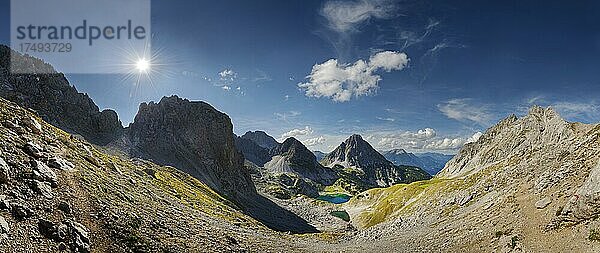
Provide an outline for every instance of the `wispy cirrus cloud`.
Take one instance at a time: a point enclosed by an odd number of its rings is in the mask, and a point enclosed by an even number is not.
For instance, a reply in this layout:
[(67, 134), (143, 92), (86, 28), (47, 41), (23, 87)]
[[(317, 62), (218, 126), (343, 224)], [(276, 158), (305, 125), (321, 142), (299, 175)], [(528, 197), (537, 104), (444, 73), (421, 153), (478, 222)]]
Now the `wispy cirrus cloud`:
[(353, 32), (358, 30), (358, 26), (373, 19), (386, 19), (394, 16), (397, 6), (395, 2), (390, 0), (359, 0), (355, 1), (327, 1), (319, 13), (328, 21), (328, 27), (332, 30), (340, 33)]
[(438, 110), (444, 114), (448, 118), (463, 122), (467, 122), (476, 123), (482, 126), (486, 126), (490, 124), (493, 116), (489, 111), (485, 105), (476, 105), (472, 104), (472, 100), (467, 98), (463, 98), (459, 99), (452, 99), (445, 102), (437, 105)]
[(407, 66), (409, 59), (405, 53), (390, 51), (384, 51), (372, 55), (367, 62), (361, 59), (351, 64), (344, 64), (340, 63), (335, 59), (331, 59), (321, 64), (314, 65), (311, 72), (308, 76), (309, 81), (305, 83), (299, 83), (298, 87), (305, 90), (306, 96), (319, 98), (326, 97), (338, 102), (347, 102), (353, 97), (357, 97), (371, 94), (377, 91), (379, 82), (382, 80), (381, 76), (375, 73), (376, 71), (383, 70), (387, 72), (394, 70), (402, 70)]

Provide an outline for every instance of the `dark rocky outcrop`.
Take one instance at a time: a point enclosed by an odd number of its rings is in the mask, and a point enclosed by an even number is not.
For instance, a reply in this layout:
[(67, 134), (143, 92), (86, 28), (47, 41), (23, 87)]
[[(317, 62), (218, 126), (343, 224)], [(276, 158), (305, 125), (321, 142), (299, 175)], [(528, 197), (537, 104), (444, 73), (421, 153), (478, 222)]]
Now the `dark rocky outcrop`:
[[(21, 106), (33, 109), (46, 121), (68, 132), (80, 134), (93, 143), (104, 145), (121, 135), (123, 128), (115, 111), (111, 110), (100, 111), (98, 107), (87, 94), (79, 93), (68, 81), (62, 73), (58, 73), (48, 64), (38, 59), (28, 56), (24, 56), (0, 44), (0, 96), (16, 103)], [(34, 73), (54, 73), (52, 74), (11, 74), (10, 68), (19, 68), (19, 72)], [(11, 53), (15, 59), (15, 64), (11, 65)]]
[(173, 166), (199, 179), (217, 191), (235, 199), (237, 195), (255, 192), (254, 186), (250, 178), (249, 172), (244, 170), (242, 155), (235, 149), (231, 119), (225, 114), (218, 111), (208, 104), (203, 102), (194, 102), (174, 96), (165, 97), (158, 103), (151, 102), (141, 104), (134, 121), (127, 130), (128, 136), (131, 146), (131, 153), (135, 156), (151, 160), (158, 163)]
[(385, 187), (400, 183), (409, 183), (415, 181), (428, 179), (432, 177), (420, 168), (409, 166), (396, 166), (373, 148), (372, 146), (359, 135), (356, 134), (351, 136), (321, 161), (323, 165), (332, 167), (338, 165), (347, 168), (353, 168), (363, 172), (364, 174), (361, 179), (365, 183), (374, 187)]

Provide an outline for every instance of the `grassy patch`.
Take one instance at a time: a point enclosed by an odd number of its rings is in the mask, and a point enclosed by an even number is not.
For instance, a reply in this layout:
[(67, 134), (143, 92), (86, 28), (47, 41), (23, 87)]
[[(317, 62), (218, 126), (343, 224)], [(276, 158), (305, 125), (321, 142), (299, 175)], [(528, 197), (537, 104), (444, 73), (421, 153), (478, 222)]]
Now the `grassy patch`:
[(600, 229), (590, 229), (589, 233), (588, 238), (590, 241), (600, 241)]

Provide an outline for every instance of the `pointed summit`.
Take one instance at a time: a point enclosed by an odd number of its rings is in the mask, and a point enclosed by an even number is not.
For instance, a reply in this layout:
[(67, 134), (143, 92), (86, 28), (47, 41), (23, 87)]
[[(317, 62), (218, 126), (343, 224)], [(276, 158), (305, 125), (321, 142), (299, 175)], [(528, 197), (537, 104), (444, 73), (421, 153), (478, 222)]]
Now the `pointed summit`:
[(339, 166), (361, 170), (364, 174), (363, 183), (375, 186), (384, 187), (399, 183), (406, 183), (431, 178), (426, 172), (416, 167), (402, 166), (397, 166), (388, 160), (359, 135), (355, 134), (351, 136), (333, 151), (322, 159), (322, 163), (326, 166), (330, 167)]
[(358, 133), (351, 136), (333, 151), (323, 159), (323, 163), (327, 166), (330, 165), (339, 164), (345, 167), (355, 167), (359, 168), (372, 166), (392, 164), (388, 161), (366, 141)]
[(263, 166), (269, 171), (276, 173), (295, 173), (301, 176), (322, 184), (328, 185), (334, 182), (338, 177), (333, 170), (322, 166), (317, 160), (315, 155), (309, 150), (299, 141), (291, 136), (281, 144), (271, 150), (272, 159)]

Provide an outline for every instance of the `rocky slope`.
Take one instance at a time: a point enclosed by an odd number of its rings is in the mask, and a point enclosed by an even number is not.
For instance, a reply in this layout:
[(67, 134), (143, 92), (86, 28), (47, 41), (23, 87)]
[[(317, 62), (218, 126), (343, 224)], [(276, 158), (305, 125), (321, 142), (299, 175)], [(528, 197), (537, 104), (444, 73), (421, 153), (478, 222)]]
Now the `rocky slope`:
[(0, 98), (0, 206), (0, 252), (185, 252), (242, 252), (255, 251), (270, 252), (295, 251), (320, 242), (318, 238), (299, 237), (273, 231), (245, 214), (232, 203), (198, 180), (173, 168), (138, 159), (127, 159), (120, 156), (107, 155), (101, 149), (51, 126), (37, 116), (13, 103)]
[(595, 219), (600, 212), (597, 203), (598, 163), (600, 159), (600, 126), (566, 122), (551, 108), (532, 107), (526, 116), (521, 118), (511, 115), (487, 131), (477, 142), (466, 145), (434, 179), (405, 185), (401, 184), (389, 188), (369, 190), (354, 197), (345, 205), (354, 226), (365, 229), (361, 233), (371, 236), (381, 232), (395, 234), (389, 236), (402, 236), (408, 233), (391, 231), (410, 230), (412, 235), (427, 234), (427, 247), (422, 241), (416, 240), (407, 244), (423, 250), (441, 248), (451, 251), (465, 251), (586, 252), (596, 252), (600, 246), (595, 240), (600, 225)]
[(396, 165), (402, 165), (413, 166), (421, 168), (429, 174), (433, 176), (438, 173), (453, 156), (451, 155), (446, 155), (442, 154), (432, 153), (415, 154), (407, 152), (403, 149), (394, 149), (381, 153), (385, 158), (390, 161)]
[[(75, 87), (71, 86), (63, 74), (57, 72), (48, 64), (36, 58), (22, 55), (0, 44), (0, 96), (16, 103), (24, 107), (33, 109), (46, 121), (71, 133), (76, 133), (97, 144), (104, 145), (120, 136), (123, 128), (114, 110), (100, 110), (87, 94), (78, 93)], [(11, 74), (9, 70), (10, 67), (32, 73), (42, 72), (55, 74)], [(11, 65), (11, 52), (15, 58), (15, 64)]]
[(357, 175), (364, 184), (371, 185), (371, 187), (385, 187), (400, 183), (407, 183), (415, 181), (428, 179), (431, 177), (425, 172), (419, 168), (408, 166), (397, 166), (386, 160), (384, 156), (379, 153), (367, 142), (359, 135), (352, 135), (333, 151), (320, 161), (322, 164), (329, 167), (340, 166), (343, 168), (351, 168), (360, 171)]

